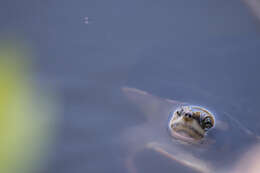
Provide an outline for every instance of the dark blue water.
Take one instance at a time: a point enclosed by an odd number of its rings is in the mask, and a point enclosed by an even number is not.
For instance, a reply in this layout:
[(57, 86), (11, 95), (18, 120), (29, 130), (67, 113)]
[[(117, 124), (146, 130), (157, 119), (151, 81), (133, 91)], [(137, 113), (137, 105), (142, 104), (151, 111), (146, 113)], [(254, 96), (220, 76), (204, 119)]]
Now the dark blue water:
[[(4, 35), (8, 34), (26, 41), (33, 49), (36, 54), (37, 72), (39, 79), (49, 86), (53, 87), (62, 105), (62, 111), (59, 134), (57, 138), (57, 143), (46, 167), (43, 172), (81, 173), (116, 172), (125, 172), (124, 161), (126, 147), (119, 142), (119, 135), (126, 129), (141, 123), (145, 120), (134, 106), (127, 103), (120, 92), (120, 86), (129, 86), (148, 91), (158, 96), (207, 106), (217, 112), (224, 111), (230, 113), (253, 132), (260, 134), (259, 117), (260, 59), (260, 26), (257, 20), (242, 2), (234, 0), (229, 1), (221, 0), (201, 0), (197, 1), (187, 0), (170, 1), (140, 0), (124, 1), (116, 0), (108, 1), (104, 0), (54, 1), (50, 0), (40, 1), (17, 1), (2, 1), (0, 8), (0, 32)], [(154, 171), (164, 170), (171, 172), (175, 169), (185, 169), (180, 167), (175, 168), (162, 158), (148, 152), (139, 157), (139, 166), (155, 162), (163, 168)], [(88, 17), (88, 24), (86, 24), (84, 17)]]

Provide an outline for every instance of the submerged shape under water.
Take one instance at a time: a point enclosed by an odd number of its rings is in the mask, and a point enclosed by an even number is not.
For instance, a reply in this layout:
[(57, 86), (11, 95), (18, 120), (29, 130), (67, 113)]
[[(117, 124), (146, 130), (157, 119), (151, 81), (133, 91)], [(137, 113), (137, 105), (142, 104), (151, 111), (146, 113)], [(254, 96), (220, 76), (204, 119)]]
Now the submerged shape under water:
[[(200, 107), (186, 107), (184, 103), (168, 99), (159, 98), (148, 93), (134, 88), (123, 87), (122, 90), (129, 100), (138, 107), (146, 118), (146, 122), (140, 125), (132, 127), (123, 133), (123, 140), (127, 148), (127, 153), (128, 155), (125, 161), (127, 170), (131, 173), (135, 173), (140, 172), (137, 168), (134, 161), (138, 153), (145, 149), (149, 149), (157, 152), (173, 161), (186, 167), (188, 167), (196, 172), (209, 173), (232, 172), (234, 165), (238, 158), (243, 156), (244, 152), (248, 150), (252, 145), (258, 142), (258, 137), (232, 117), (225, 114), (220, 114), (215, 119), (211, 113), (205, 109)], [(200, 137), (185, 129), (182, 133), (173, 129), (172, 131), (178, 133), (177, 138), (169, 135), (168, 127), (173, 119), (172, 117), (169, 124), (169, 116), (171, 112), (180, 114), (179, 108), (184, 108), (186, 112), (190, 110), (194, 110), (200, 111), (201, 114), (206, 113), (200, 117), (202, 119), (198, 122), (206, 120), (204, 125), (199, 123), (203, 131), (201, 131)], [(207, 134), (205, 131), (214, 126)], [(188, 127), (195, 128), (194, 124)], [(192, 112), (196, 115), (196, 111)], [(190, 140), (182, 140), (187, 138)], [(185, 119), (187, 117), (181, 117)], [(208, 118), (207, 120), (203, 118)]]

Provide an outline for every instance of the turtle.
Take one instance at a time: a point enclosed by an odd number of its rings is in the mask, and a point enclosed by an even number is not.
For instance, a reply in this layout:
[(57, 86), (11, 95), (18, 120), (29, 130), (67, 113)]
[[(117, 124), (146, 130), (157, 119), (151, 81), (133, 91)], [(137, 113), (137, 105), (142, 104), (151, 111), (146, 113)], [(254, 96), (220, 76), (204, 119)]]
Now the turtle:
[(120, 88), (122, 92), (130, 102), (130, 104), (134, 104), (145, 118), (145, 122), (131, 127), (122, 132), (122, 139), (127, 147), (126, 151), (127, 155), (125, 159), (125, 166), (129, 173), (136, 173), (140, 172), (137, 167), (135, 160), (138, 154), (145, 150), (154, 151), (181, 166), (186, 167), (193, 172), (208, 173), (221, 173), (232, 172), (234, 166), (248, 149), (259, 142), (259, 137), (241, 123), (233, 116), (226, 112), (216, 114), (204, 106), (191, 104), (170, 99), (163, 98), (153, 95), (148, 92), (134, 88), (125, 86)]

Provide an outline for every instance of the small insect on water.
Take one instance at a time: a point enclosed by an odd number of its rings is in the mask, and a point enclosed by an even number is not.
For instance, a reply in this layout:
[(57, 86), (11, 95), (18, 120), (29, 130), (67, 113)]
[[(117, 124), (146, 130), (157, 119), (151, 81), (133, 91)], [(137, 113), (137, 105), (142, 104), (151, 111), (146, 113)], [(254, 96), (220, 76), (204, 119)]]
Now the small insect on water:
[(84, 17), (84, 22), (85, 24), (89, 24), (89, 18), (88, 17)]

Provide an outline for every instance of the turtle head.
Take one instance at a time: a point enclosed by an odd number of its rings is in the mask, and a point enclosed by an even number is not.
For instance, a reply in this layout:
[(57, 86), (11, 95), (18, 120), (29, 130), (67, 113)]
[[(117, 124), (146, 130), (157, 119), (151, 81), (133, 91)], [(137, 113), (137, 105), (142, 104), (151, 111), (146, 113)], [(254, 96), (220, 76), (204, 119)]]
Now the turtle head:
[(205, 135), (208, 130), (214, 126), (214, 116), (207, 110), (203, 108), (196, 106), (180, 106), (179, 108), (174, 111), (171, 115), (171, 117), (169, 123), (169, 129), (171, 133), (174, 137), (176, 137), (185, 141), (193, 141), (202, 139)]

